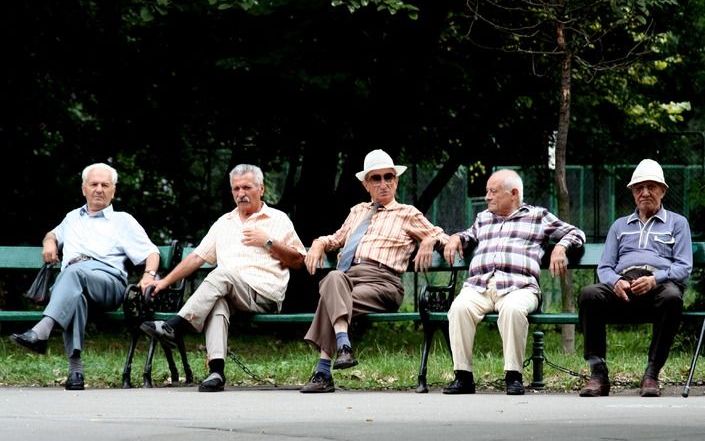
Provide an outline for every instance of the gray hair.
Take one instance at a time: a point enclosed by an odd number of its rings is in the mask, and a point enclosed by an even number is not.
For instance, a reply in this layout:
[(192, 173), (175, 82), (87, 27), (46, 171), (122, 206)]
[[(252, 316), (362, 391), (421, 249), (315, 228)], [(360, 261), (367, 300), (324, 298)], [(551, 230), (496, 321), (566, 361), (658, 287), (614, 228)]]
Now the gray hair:
[(254, 180), (260, 187), (264, 185), (264, 179), (262, 170), (257, 166), (249, 164), (239, 164), (232, 169), (229, 174), (230, 182), (232, 183), (233, 178), (237, 176), (241, 176), (250, 173), (254, 176)]
[(117, 184), (118, 180), (118, 174), (116, 170), (112, 167), (104, 163), (94, 163), (84, 168), (81, 174), (82, 179), (82, 183), (86, 183), (88, 175), (91, 170), (96, 169), (107, 170), (110, 174), (111, 180), (113, 185)]
[(511, 192), (512, 189), (517, 189), (518, 193), (519, 203), (522, 204), (523, 202), (523, 182), (521, 178), (517, 172), (513, 170), (509, 169), (502, 169), (495, 173), (502, 172), (503, 178), (502, 185), (504, 189)]

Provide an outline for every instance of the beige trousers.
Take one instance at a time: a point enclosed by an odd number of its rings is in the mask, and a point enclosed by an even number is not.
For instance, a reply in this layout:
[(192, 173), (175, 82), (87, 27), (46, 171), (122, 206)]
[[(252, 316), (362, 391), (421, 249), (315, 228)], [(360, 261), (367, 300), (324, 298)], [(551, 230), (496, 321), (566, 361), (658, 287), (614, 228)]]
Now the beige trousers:
[(454, 370), (472, 371), (472, 354), (477, 324), (490, 312), (498, 312), (498, 327), (502, 340), (505, 371), (522, 371), (528, 332), (528, 322), (527, 315), (537, 309), (539, 302), (538, 295), (526, 289), (515, 290), (499, 296), (491, 279), (488, 288), (485, 292), (478, 292), (465, 286), (454, 300), (448, 312), (449, 326), (449, 334), (453, 359)]
[(178, 314), (180, 316), (189, 322), (196, 331), (202, 332), (205, 326), (205, 336), (208, 359), (225, 359), (227, 352), (227, 341), (231, 309), (248, 312), (278, 312), (280, 306), (275, 302), (263, 297), (243, 281), (241, 277), (236, 274), (216, 268), (211, 271), (198, 288), (189, 298)]

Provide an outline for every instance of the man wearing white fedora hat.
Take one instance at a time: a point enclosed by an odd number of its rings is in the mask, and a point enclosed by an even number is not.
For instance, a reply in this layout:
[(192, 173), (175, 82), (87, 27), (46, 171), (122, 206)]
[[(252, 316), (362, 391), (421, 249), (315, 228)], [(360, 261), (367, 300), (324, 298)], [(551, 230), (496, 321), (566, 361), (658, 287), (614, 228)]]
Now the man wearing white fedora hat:
[(610, 384), (606, 362), (606, 323), (616, 321), (653, 322), (653, 328), (646, 369), (641, 382), (640, 395), (644, 397), (660, 396), (658, 376), (666, 361), (680, 322), (683, 291), (692, 268), (692, 254), (690, 228), (686, 218), (663, 208), (662, 200), (668, 188), (660, 165), (655, 160), (645, 159), (638, 164), (627, 187), (631, 190), (636, 206), (635, 213), (616, 220), (610, 228), (597, 272), (600, 283), (587, 286), (581, 290), (579, 301), (579, 313), (584, 339), (584, 357), (592, 371), (588, 384), (579, 392), (582, 397), (608, 396)]
[[(337, 268), (324, 277), (319, 286), (320, 298), (313, 322), (304, 338), (319, 351), (320, 357), (312, 376), (301, 392), (306, 393), (335, 392), (331, 369), (344, 369), (357, 365), (348, 334), (348, 327), (353, 316), (364, 313), (394, 311), (398, 309), (404, 297), (404, 289), (399, 275), (407, 269), (411, 255), (419, 242), (415, 263), (416, 270), (425, 270), (430, 265), (434, 248), (445, 244), (447, 237), (441, 228), (431, 224), (417, 208), (395, 201), (399, 177), (408, 167), (395, 164), (390, 156), (382, 150), (373, 150), (365, 157), (363, 170), (355, 174), (370, 195), (370, 201), (355, 205), (341, 227), (333, 235), (321, 236), (314, 240), (305, 258), (308, 273), (314, 274), (321, 263), (324, 253), (340, 249)], [(331, 358), (334, 353), (336, 358), (333, 364)]]

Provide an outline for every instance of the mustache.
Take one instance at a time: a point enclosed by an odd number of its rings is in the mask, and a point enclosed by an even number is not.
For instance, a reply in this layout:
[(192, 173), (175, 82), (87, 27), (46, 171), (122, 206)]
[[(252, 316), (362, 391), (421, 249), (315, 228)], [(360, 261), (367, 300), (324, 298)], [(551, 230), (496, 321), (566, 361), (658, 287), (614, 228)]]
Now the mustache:
[(243, 203), (248, 203), (250, 202), (250, 198), (246, 196), (242, 196), (244, 197), (237, 198), (236, 202), (238, 203), (245, 202)]

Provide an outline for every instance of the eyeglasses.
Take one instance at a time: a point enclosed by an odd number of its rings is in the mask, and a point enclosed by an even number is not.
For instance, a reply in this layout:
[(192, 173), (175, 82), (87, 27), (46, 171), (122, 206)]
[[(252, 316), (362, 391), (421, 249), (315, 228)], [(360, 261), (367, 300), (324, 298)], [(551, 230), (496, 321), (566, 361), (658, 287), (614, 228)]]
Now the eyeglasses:
[(391, 183), (396, 177), (397, 176), (393, 173), (387, 173), (383, 175), (378, 174), (369, 176), (368, 179), (370, 181), (375, 185), (380, 185), (383, 179), (386, 183)]

